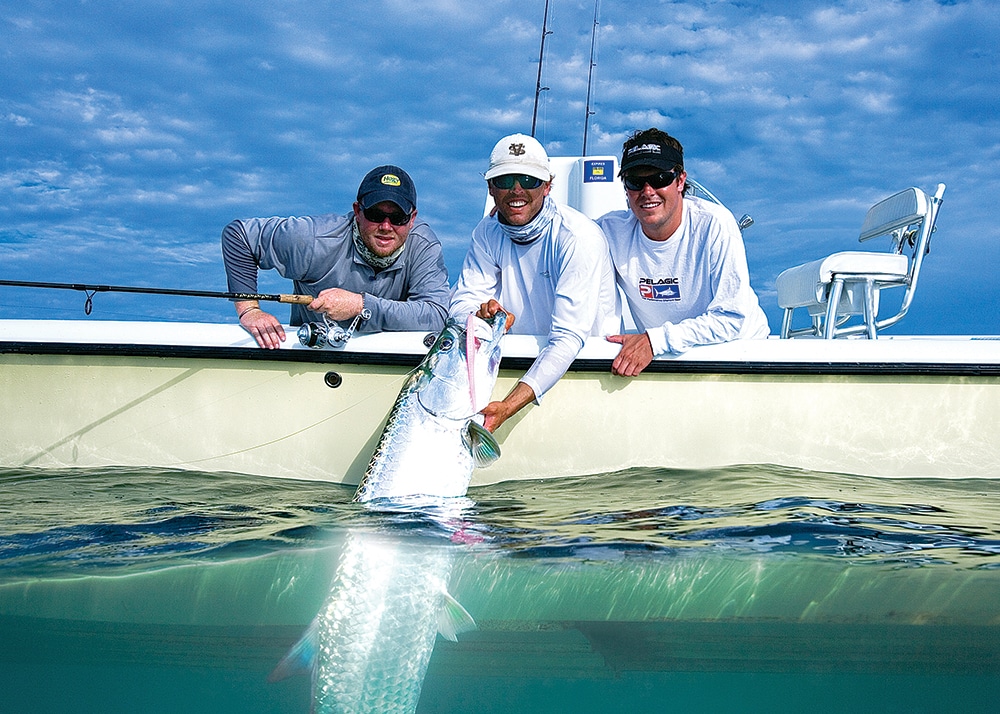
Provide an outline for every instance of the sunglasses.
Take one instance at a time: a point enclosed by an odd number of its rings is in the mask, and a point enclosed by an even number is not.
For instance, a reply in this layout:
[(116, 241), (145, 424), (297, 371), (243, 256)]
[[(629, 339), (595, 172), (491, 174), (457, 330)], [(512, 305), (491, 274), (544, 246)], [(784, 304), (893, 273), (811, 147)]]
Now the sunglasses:
[(516, 182), (520, 185), (522, 189), (529, 190), (535, 189), (542, 185), (544, 181), (533, 176), (523, 175), (512, 174), (496, 176), (488, 180), (490, 185), (499, 190), (511, 190)]
[(362, 210), (363, 214), (366, 220), (372, 223), (379, 224), (383, 223), (387, 218), (393, 226), (404, 226), (410, 221), (412, 216), (402, 211), (397, 211), (387, 212), (377, 208), (371, 207)]
[(652, 174), (639, 174), (625, 175), (621, 178), (626, 188), (631, 191), (641, 191), (647, 183), (654, 189), (661, 189), (673, 183), (679, 175), (679, 172), (673, 171), (663, 171)]

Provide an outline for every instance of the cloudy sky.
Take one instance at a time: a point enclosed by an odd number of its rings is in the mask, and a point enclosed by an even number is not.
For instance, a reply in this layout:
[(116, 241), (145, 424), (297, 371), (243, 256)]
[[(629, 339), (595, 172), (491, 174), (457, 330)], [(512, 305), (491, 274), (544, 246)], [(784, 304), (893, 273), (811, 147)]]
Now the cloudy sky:
[[(361, 3), (297, 0), (251, 3), (216, 0), (0, 0), (1, 54), (0, 279), (226, 290), (218, 236), (232, 218), (348, 211), (363, 173), (382, 162), (403, 165), (417, 181), (420, 211), (441, 238), (453, 279), (483, 207), (485, 158), (501, 135), (531, 129), (544, 1), (371, 0)], [(757, 222), (745, 234), (753, 283), (775, 332), (780, 324), (773, 280), (782, 269), (833, 251), (858, 248), (856, 236), (867, 206), (900, 188), (949, 186), (914, 305), (896, 332), (999, 334), (1000, 304), (993, 278), (1000, 265), (1000, 228), (992, 212), (1000, 195), (1000, 14), (990, 0), (848, 0), (844, 2), (725, 0), (625, 3), (601, 3), (587, 153), (617, 155), (627, 133), (657, 125), (683, 141), (689, 171), (737, 214), (750, 213)], [(536, 134), (553, 156), (581, 153), (595, 5), (593, 0), (551, 0)], [(232, 320), (227, 301), (104, 294), (96, 298), (94, 318)], [(71, 292), (0, 288), (0, 317), (83, 318), (83, 295)], [(261, 290), (288, 291), (288, 283), (270, 277)]]

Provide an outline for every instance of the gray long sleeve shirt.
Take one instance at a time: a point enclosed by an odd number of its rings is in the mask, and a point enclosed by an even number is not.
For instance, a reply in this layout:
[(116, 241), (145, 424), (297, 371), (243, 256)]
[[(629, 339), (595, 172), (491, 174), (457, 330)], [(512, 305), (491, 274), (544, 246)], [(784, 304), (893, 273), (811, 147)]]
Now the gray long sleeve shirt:
[[(294, 282), (294, 292), (315, 296), (327, 288), (339, 288), (364, 295), (365, 306), (372, 316), (358, 327), (362, 332), (439, 330), (443, 327), (450, 295), (447, 271), (438, 239), (427, 223), (418, 219), (409, 233), (401, 255), (390, 267), (377, 271), (359, 256), (353, 242), (353, 215), (326, 214), (320, 216), (237, 219), (223, 229), (222, 247), (229, 292), (256, 293), (258, 269), (272, 269)], [(294, 326), (310, 320), (322, 321), (323, 317), (301, 305), (292, 305), (290, 324)]]

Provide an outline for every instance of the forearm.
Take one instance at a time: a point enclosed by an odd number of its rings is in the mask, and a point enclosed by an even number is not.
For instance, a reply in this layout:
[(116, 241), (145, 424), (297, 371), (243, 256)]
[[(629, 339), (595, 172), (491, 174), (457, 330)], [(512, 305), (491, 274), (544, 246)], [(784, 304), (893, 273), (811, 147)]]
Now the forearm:
[(233, 302), (238, 319), (242, 321), (242, 318), (251, 311), (262, 310), (258, 301), (256, 300), (238, 300)]
[(257, 293), (258, 264), (249, 245), (243, 223), (237, 220), (230, 223), (224, 228), (221, 241), (224, 264), (227, 276), (228, 290), (232, 292), (247, 293)]
[(548, 344), (542, 349), (522, 379), (525, 384), (531, 387), (535, 395), (534, 399), (539, 399), (564, 375), (575, 359), (583, 345), (583, 340), (578, 336), (571, 333), (564, 333), (550, 337)]
[(652, 328), (647, 331), (655, 354), (672, 353), (682, 353), (694, 346), (724, 342), (735, 339), (739, 337), (745, 314), (720, 310), (711, 310), (703, 314), (674, 323), (667, 323), (658, 328)]
[(364, 293), (364, 306), (371, 314), (364, 327), (365, 331), (417, 331), (421, 330), (440, 331), (443, 327), (447, 312), (445, 299), (438, 301), (427, 299), (392, 300)]
[(490, 403), (483, 411), (485, 419), (484, 425), (487, 430), (494, 432), (508, 419), (532, 402), (536, 401), (535, 394), (531, 387), (520, 380), (503, 400)]

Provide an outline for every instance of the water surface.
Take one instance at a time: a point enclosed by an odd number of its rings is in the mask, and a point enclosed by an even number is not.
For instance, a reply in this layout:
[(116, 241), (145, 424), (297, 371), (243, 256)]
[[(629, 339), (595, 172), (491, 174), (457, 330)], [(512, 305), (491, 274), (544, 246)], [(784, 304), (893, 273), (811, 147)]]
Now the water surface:
[(998, 711), (1000, 693), (1000, 483), (989, 481), (883, 480), (761, 466), (708, 471), (642, 469), (546, 482), (508, 483), (471, 490), (465, 512), (445, 523), (406, 513), (375, 514), (349, 502), (354, 489), (341, 486), (234, 475), (127, 469), (0, 472), (0, 681), (4, 711), (309, 712), (311, 682), (304, 676), (268, 683), (268, 674), (323, 605), (347, 534), (358, 529), (392, 534), (455, 552), (450, 591), (477, 621), (478, 630), (436, 644), (420, 699), (420, 712), (595, 711), (795, 711), (840, 712)]

